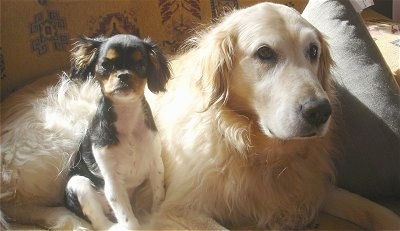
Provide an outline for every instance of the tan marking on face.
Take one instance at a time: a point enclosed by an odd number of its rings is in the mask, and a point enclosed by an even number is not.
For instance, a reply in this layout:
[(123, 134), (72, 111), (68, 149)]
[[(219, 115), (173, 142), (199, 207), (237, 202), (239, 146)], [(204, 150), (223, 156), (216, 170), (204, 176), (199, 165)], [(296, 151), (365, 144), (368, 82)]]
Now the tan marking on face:
[(106, 56), (106, 58), (111, 60), (116, 58), (118, 57), (118, 53), (115, 49), (111, 48), (109, 49), (108, 49), (105, 58)]
[(142, 60), (142, 53), (140, 51), (136, 51), (132, 53), (132, 57), (134, 61), (138, 61)]
[(135, 93), (135, 94), (139, 95), (143, 95), (146, 83), (146, 79), (144, 78), (142, 78), (135, 76), (132, 77), (132, 82), (131, 82), (133, 87), (132, 87)]
[(96, 79), (99, 81), (99, 82), (104, 94), (107, 95), (111, 94), (113, 91), (117, 83), (116, 73), (113, 73), (106, 77), (101, 77)]
[[(145, 78), (141, 78), (135, 75), (132, 75), (130, 79), (130, 88), (124, 90), (119, 92), (119, 94), (126, 94), (124, 95), (134, 94), (139, 96), (144, 94), (144, 90), (146, 85), (146, 80)], [(114, 92), (116, 88), (117, 88), (119, 84), (119, 80), (115, 73), (113, 73), (107, 78), (98, 78), (98, 80), (102, 89), (104, 94), (108, 96), (112, 96), (115, 92)]]

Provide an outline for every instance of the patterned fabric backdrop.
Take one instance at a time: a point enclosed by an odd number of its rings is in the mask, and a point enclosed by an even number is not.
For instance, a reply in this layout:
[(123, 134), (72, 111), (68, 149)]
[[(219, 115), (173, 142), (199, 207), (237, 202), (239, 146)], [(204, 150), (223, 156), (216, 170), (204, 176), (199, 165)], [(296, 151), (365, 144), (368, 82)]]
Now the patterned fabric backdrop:
[(30, 25), (31, 42), (32, 50), (40, 55), (41, 54), (46, 53), (50, 46), (55, 50), (61, 51), (65, 51), (68, 44), (68, 38), (66, 24), (65, 19), (61, 18), (58, 11), (53, 11), (50, 10), (37, 13), (34, 17), (33, 21)]
[(209, 23), (233, 9), (249, 6), (259, 2), (268, 1), (284, 4), (302, 12), (308, 0), (32, 0), (28, 1), (22, 0), (1, 0), (1, 38), (0, 43), (1, 97), (3, 98), (16, 89), (38, 77), (57, 71), (68, 70), (69, 64), (69, 51), (76, 38), (82, 35), (91, 36), (109, 36), (120, 33), (133, 34), (143, 38), (149, 37), (161, 46), (165, 53), (170, 54), (174, 53), (184, 40), (200, 25)]
[[(3, 98), (11, 92), (30, 81), (45, 74), (56, 71), (67, 70), (69, 65), (69, 52), (71, 45), (77, 37), (82, 35), (93, 36), (109, 36), (121, 33), (133, 34), (143, 38), (149, 37), (159, 44), (166, 53), (173, 53), (185, 39), (189, 36), (191, 31), (199, 25), (211, 22), (215, 18), (234, 8), (244, 7), (264, 0), (115, 0), (111, 1), (105, 0), (36, 0), (26, 1), (2, 0), (1, 17), (1, 31), (0, 66), (1, 72), (1, 97)], [(306, 4), (306, 0), (273, 0), (294, 7), (301, 11)]]

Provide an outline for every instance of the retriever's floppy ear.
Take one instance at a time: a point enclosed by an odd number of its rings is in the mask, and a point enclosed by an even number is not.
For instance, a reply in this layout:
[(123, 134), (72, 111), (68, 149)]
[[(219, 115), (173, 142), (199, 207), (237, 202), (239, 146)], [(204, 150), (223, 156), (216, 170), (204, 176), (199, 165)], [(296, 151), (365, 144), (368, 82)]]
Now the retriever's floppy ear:
[(94, 39), (83, 36), (76, 42), (75, 42), (71, 51), (71, 73), (70, 78), (74, 79), (78, 78), (83, 80), (87, 79), (90, 75), (94, 73), (100, 46), (106, 39), (103, 37), (94, 38)]
[(228, 29), (214, 28), (209, 34), (205, 33), (206, 37), (200, 38), (199, 44), (197, 48), (197, 52), (200, 68), (202, 72), (199, 81), (199, 83), (202, 88), (202, 92), (204, 93), (207, 100), (206, 105), (206, 109), (215, 104), (220, 102), (225, 103), (228, 96), (228, 91), (229, 75), (233, 65), (234, 51), (234, 46), (235, 38)]
[(331, 72), (331, 67), (334, 63), (332, 58), (331, 57), (328, 44), (324, 37), (321, 33), (318, 33), (318, 37), (320, 41), (321, 45), (321, 52), (319, 60), (318, 74), (318, 78), (319, 78), (325, 90), (329, 89), (330, 87), (330, 82), (329, 84)]
[(166, 91), (165, 87), (167, 82), (170, 78), (171, 75), (169, 63), (165, 56), (162, 53), (158, 46), (149, 39), (145, 39), (144, 41), (147, 49), (149, 53), (149, 58), (150, 62), (147, 71), (147, 84), (150, 91), (154, 93), (157, 93), (161, 91)]

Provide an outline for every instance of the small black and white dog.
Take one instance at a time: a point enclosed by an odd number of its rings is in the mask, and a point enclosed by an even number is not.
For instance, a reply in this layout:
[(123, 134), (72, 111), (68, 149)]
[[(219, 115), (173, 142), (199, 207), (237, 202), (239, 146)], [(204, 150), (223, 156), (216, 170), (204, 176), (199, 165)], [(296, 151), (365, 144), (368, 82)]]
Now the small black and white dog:
[(143, 40), (131, 35), (116, 35), (109, 38), (83, 38), (75, 44), (72, 55), (71, 79), (77, 78), (86, 79), (92, 76), (96, 78), (100, 85), (103, 95), (100, 101), (95, 115), (76, 156), (75, 162), (70, 169), (69, 179), (66, 188), (65, 198), (67, 207), (78, 215), (90, 221), (94, 229), (99, 230), (130, 230), (140, 228), (140, 224), (134, 214), (130, 201), (135, 189), (148, 179), (153, 193), (153, 210), (157, 209), (165, 196), (164, 181), (164, 169), (161, 157), (161, 144), (150, 108), (144, 96), (145, 87), (147, 82), (149, 90), (155, 93), (165, 90), (166, 83), (170, 77), (169, 63), (156, 45), (147, 40)]

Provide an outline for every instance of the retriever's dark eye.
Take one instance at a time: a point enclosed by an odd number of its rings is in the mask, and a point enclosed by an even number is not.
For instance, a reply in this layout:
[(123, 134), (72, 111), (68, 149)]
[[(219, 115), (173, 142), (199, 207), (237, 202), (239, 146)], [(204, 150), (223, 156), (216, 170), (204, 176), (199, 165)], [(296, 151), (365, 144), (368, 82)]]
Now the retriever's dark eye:
[(314, 44), (311, 44), (309, 48), (309, 52), (308, 50), (310, 60), (314, 61), (315, 60), (318, 58), (318, 46)]
[(277, 57), (277, 55), (273, 49), (267, 46), (261, 46), (257, 51), (256, 55), (260, 60), (265, 61), (275, 61)]

